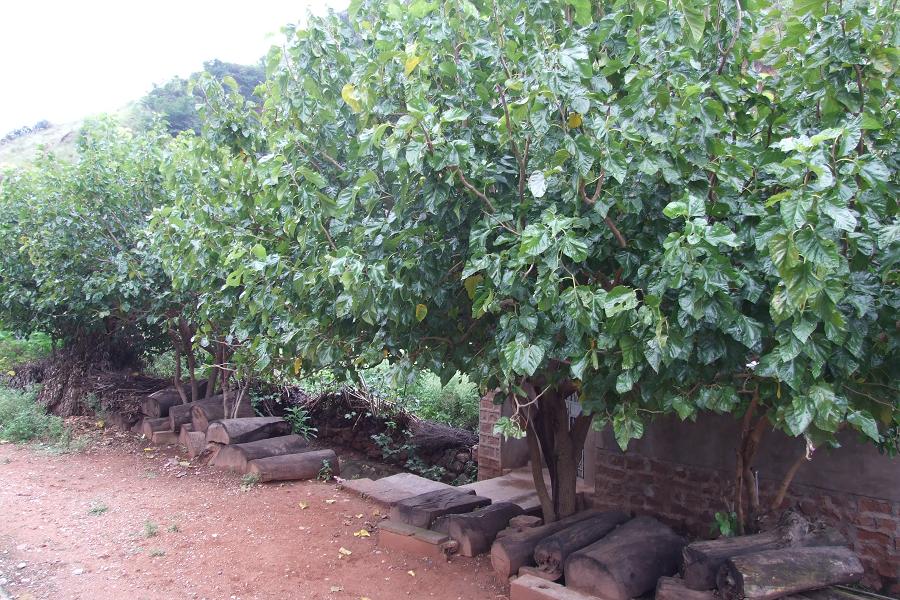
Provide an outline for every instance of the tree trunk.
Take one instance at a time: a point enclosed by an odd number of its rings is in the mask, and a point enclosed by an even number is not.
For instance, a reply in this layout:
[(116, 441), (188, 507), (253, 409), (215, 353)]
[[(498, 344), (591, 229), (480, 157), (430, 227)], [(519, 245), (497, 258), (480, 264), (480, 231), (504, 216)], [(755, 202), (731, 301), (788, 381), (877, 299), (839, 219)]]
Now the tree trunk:
[(670, 577), (661, 577), (657, 584), (654, 600), (716, 600), (717, 597), (713, 591), (700, 591), (689, 589), (681, 579)]
[(196, 376), (196, 358), (193, 349), (193, 344), (194, 328), (183, 318), (179, 318), (178, 325), (178, 331), (181, 339), (182, 351), (186, 358), (189, 374), (191, 389), (191, 401), (196, 401), (200, 399), (200, 392)]
[(725, 600), (772, 600), (793, 594), (837, 584), (857, 583), (865, 571), (857, 555), (845, 547), (818, 547), (814, 548), (792, 548), (767, 551), (735, 557), (725, 562), (718, 574), (718, 586), (720, 593)]
[(246, 474), (249, 461), (258, 459), (289, 454), (297, 454), (312, 450), (309, 445), (309, 441), (298, 435), (286, 435), (247, 443), (230, 445), (221, 447), (214, 460), (210, 461), (210, 465)]
[(153, 419), (149, 418), (145, 418), (142, 423), (141, 432), (148, 438), (152, 438), (152, 434), (159, 431), (164, 431), (171, 430), (169, 426), (169, 418), (159, 418)]
[(732, 537), (691, 543), (684, 548), (682, 556), (684, 582), (687, 587), (697, 590), (708, 590), (716, 587), (716, 578), (719, 570), (725, 561), (736, 556), (797, 545), (809, 533), (809, 522), (798, 513), (790, 512), (785, 514), (777, 529), (753, 535)]
[(458, 554), (467, 557), (473, 557), (488, 552), (498, 533), (507, 526), (511, 518), (523, 514), (522, 508), (515, 504), (507, 502), (499, 502), (469, 513), (459, 514), (451, 514), (438, 518), (432, 525), (432, 530), (448, 534), (452, 539), (458, 543)]
[[(573, 515), (578, 510), (577, 479), (578, 467), (581, 461), (585, 442), (593, 417), (584, 413), (571, 420), (565, 399), (575, 389), (570, 382), (566, 382), (553, 389), (545, 389), (539, 394), (534, 393), (534, 384), (524, 384), (530, 406), (525, 434), (534, 438), (528, 440), (534, 482), (544, 510), (543, 518), (546, 523)], [(548, 500), (545, 496), (545, 487), (539, 461), (534, 460), (538, 450), (541, 454), (550, 476), (551, 489)]]
[(571, 554), (595, 542), (606, 536), (617, 527), (631, 518), (630, 514), (620, 511), (609, 511), (587, 519), (549, 536), (538, 543), (534, 551), (534, 558), (539, 568), (549, 572), (558, 573), (561, 578), (566, 558)]
[(253, 460), (248, 463), (248, 474), (258, 475), (260, 482), (315, 479), (326, 465), (333, 475), (339, 475), (339, 462), (333, 450), (317, 450), (308, 452), (270, 457)]
[(565, 578), (567, 587), (608, 600), (629, 600), (654, 590), (660, 577), (673, 575), (677, 572), (680, 556), (686, 541), (667, 526), (650, 517), (636, 517), (597, 542), (572, 554), (565, 563)]
[(182, 404), (187, 403), (188, 399), (182, 383), (181, 360), (181, 350), (180, 346), (174, 338), (174, 331), (173, 334), (173, 344), (175, 351), (175, 369), (173, 382), (174, 386), (178, 393)]
[(540, 541), (553, 534), (586, 519), (603, 513), (594, 510), (590, 511), (584, 511), (563, 519), (538, 527), (530, 528), (520, 533), (514, 533), (497, 538), (491, 548), (491, 563), (496, 573), (504, 580), (517, 573), (521, 567), (534, 565), (534, 549)]
[(210, 423), (207, 430), (207, 441), (225, 444), (240, 444), (275, 437), (290, 435), (292, 426), (283, 419), (278, 417), (247, 417), (245, 418), (223, 419)]

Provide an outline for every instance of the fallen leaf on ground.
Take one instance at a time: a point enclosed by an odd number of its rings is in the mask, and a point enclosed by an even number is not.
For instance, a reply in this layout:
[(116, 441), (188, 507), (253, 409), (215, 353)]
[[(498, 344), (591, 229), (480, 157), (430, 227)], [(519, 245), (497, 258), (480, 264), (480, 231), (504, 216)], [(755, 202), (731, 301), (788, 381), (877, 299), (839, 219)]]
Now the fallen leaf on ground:
[(415, 577), (415, 572), (412, 570), (407, 571), (407, 572), (410, 576)]
[(298, 503), (299, 508), (302, 510), (304, 510), (308, 508), (308, 504), (302, 501)]
[(362, 529), (352, 534), (356, 537), (371, 537), (371, 535), (369, 531), (365, 529)]
[(348, 556), (352, 554), (352, 551), (349, 550), (343, 547), (339, 547), (339, 552), (341, 555)]
[(327, 504), (333, 504), (337, 501), (334, 499), (327, 499), (323, 501)]

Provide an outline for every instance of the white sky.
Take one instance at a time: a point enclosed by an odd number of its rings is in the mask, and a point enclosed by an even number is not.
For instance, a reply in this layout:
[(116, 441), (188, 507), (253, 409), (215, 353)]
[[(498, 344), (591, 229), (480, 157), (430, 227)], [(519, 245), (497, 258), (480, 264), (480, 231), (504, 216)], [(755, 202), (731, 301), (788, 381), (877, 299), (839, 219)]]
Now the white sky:
[(139, 2), (134, 0), (0, 0), (0, 137), (11, 129), (46, 119), (58, 124), (102, 112), (117, 110), (175, 75), (185, 76), (202, 68), (202, 62), (216, 58), (227, 62), (252, 63), (264, 55), (271, 45), (281, 40), (280, 28), (286, 24), (304, 21), (307, 11), (324, 14), (329, 7), (342, 11), (350, 0), (159, 0)]

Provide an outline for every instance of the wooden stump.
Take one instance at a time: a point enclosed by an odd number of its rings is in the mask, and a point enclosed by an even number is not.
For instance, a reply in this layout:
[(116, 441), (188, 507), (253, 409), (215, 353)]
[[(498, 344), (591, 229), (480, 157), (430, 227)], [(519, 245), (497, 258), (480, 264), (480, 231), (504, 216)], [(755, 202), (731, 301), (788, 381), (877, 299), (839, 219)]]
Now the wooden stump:
[(685, 540), (679, 536), (669, 527), (650, 517), (638, 517), (622, 525), (597, 542), (570, 555), (565, 565), (565, 580), (568, 587), (609, 600), (629, 600), (654, 590), (660, 577), (676, 574)]
[(545, 538), (574, 524), (601, 513), (595, 510), (581, 512), (561, 520), (538, 527), (529, 528), (519, 533), (512, 533), (496, 539), (491, 548), (491, 563), (500, 578), (505, 581), (511, 576), (517, 574), (521, 566), (534, 566), (533, 556), (536, 545)]
[(720, 594), (726, 600), (769, 600), (833, 585), (859, 582), (864, 573), (863, 566), (855, 553), (844, 547), (805, 547), (772, 550), (735, 557), (726, 561), (720, 569), (717, 579)]
[(448, 534), (450, 538), (457, 542), (457, 553), (466, 557), (473, 557), (488, 552), (498, 532), (506, 528), (511, 518), (523, 514), (522, 508), (515, 504), (507, 502), (500, 502), (469, 513), (445, 515), (436, 519), (432, 526), (432, 530)]
[(566, 558), (574, 552), (594, 543), (607, 535), (617, 527), (630, 519), (630, 514), (620, 511), (610, 511), (588, 518), (551, 535), (540, 541), (535, 547), (534, 558), (538, 568), (547, 573), (558, 573), (556, 579), (562, 576)]
[(492, 500), (451, 488), (426, 493), (399, 501), (391, 510), (390, 518), (395, 521), (426, 529), (430, 528), (436, 518), (453, 513), (466, 513), (490, 504)]
[(178, 435), (171, 431), (166, 430), (164, 431), (157, 431), (152, 434), (151, 439), (155, 445), (176, 445), (178, 442)]
[(148, 438), (152, 438), (154, 432), (165, 431), (170, 430), (168, 418), (156, 418), (158, 419), (145, 418), (142, 423), (141, 428), (141, 433)]
[(192, 431), (192, 428), (185, 424), (181, 429), (178, 440), (180, 445), (186, 449), (189, 459), (194, 459), (203, 452), (206, 447), (205, 433)]
[(224, 419), (211, 422), (206, 432), (208, 441), (224, 444), (240, 444), (275, 437), (284, 436), (291, 433), (291, 425), (280, 417), (249, 417), (247, 418)]
[(291, 480), (303, 480), (316, 478), (322, 470), (326, 462), (332, 474), (339, 475), (339, 466), (337, 457), (333, 450), (316, 450), (297, 454), (290, 454), (252, 460), (248, 464), (247, 474), (257, 474), (260, 482)]
[(250, 461), (258, 459), (300, 453), (313, 450), (309, 445), (309, 441), (298, 435), (285, 435), (247, 443), (224, 446), (220, 448), (214, 459), (209, 462), (213, 466), (230, 470), (240, 473), (246, 473)]
[(679, 578), (667, 577), (661, 577), (658, 582), (655, 593), (654, 600), (716, 600), (717, 597), (713, 591), (699, 591), (688, 588), (683, 580)]
[(686, 546), (683, 551), (682, 562), (682, 574), (686, 587), (697, 590), (706, 590), (715, 588), (718, 571), (727, 559), (737, 556), (797, 545), (809, 534), (809, 522), (796, 512), (788, 512), (782, 519), (781, 523), (776, 529), (758, 534), (695, 542)]
[[(225, 419), (225, 411), (221, 401), (213, 404), (203, 403), (195, 403), (192, 407), (190, 413), (191, 419), (191, 423), (195, 431), (206, 432), (211, 421)], [(239, 410), (238, 418), (255, 417), (252, 408), (249, 404), (243, 401), (242, 406)], [(247, 409), (242, 407), (246, 403)]]

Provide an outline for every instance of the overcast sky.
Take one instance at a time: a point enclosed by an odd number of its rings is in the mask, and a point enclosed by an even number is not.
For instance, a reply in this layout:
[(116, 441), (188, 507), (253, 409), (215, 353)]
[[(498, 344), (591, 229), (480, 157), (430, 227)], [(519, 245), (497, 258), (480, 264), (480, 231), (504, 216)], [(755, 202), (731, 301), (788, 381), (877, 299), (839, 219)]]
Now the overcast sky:
[(259, 59), (273, 43), (280, 42), (282, 25), (304, 21), (307, 10), (317, 13), (346, 8), (350, 0), (155, 0), (150, 2), (95, 0), (7, 0), (0, 2), (0, 137), (9, 130), (45, 119), (58, 124), (106, 111), (115, 111), (175, 75), (186, 76), (202, 67), (202, 62), (215, 58), (230, 62), (251, 63)]

